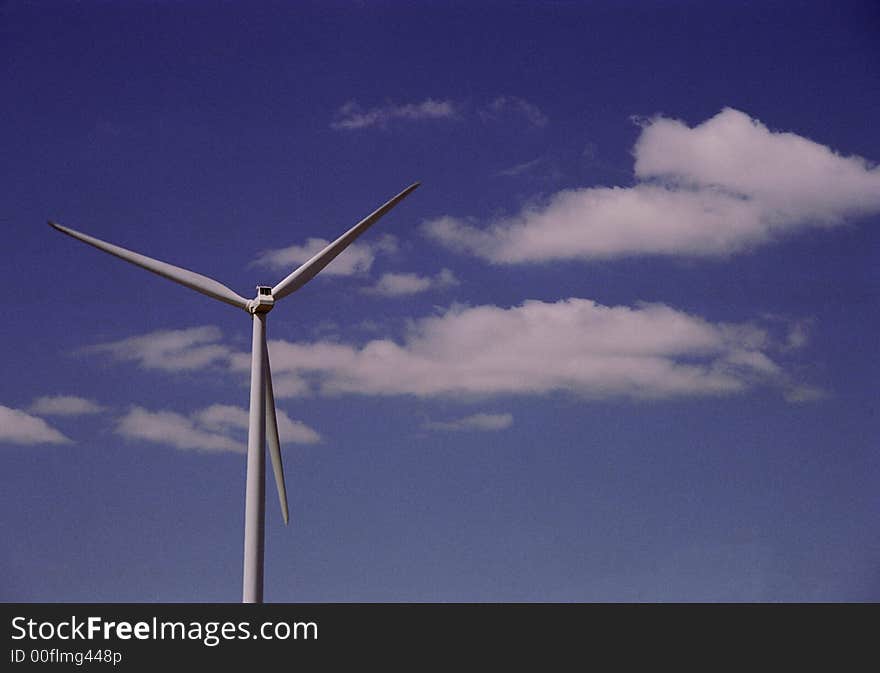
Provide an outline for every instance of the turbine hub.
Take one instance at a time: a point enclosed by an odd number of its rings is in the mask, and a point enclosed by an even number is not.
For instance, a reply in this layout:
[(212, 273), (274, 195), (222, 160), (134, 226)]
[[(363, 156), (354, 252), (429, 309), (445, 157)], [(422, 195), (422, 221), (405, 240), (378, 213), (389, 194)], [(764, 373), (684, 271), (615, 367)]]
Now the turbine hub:
[(258, 313), (266, 313), (274, 307), (274, 298), (272, 294), (272, 288), (268, 286), (257, 286), (257, 296), (248, 302), (248, 312), (253, 314)]

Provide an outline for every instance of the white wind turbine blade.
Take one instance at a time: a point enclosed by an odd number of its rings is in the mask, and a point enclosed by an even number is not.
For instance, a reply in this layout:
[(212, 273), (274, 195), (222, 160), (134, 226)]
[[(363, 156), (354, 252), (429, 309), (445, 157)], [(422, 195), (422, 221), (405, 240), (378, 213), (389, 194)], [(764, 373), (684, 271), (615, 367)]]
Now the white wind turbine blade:
[(310, 280), (322, 270), (359, 236), (373, 224), (419, 186), (418, 182), (403, 190), (337, 239), (295, 270), (272, 289), (273, 298), (278, 300), (296, 291)]
[(206, 276), (157, 260), (109, 243), (53, 222), (49, 220), (49, 225), (61, 232), (133, 264), (213, 298), (246, 310), (248, 306), (248, 300), (242, 297), (221, 283)]
[(265, 355), (264, 362), (266, 390), (266, 401), (265, 405), (266, 437), (283, 518), (285, 525), (289, 523), (289, 513), (284, 474), (278, 430), (270, 365), (269, 360), (268, 349), (267, 346), (264, 350)]

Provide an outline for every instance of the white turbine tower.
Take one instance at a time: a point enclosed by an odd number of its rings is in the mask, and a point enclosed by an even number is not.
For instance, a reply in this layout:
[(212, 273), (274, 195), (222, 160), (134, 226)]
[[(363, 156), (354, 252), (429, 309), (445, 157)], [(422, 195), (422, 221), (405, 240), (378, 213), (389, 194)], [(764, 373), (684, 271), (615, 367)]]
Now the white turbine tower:
[(273, 308), (274, 303), (301, 288), (373, 224), (419, 186), (418, 181), (395, 196), (295, 270), (273, 287), (258, 286), (256, 298), (247, 300), (219, 282), (202, 275), (134, 252), (49, 221), (53, 228), (110, 254), (213, 298), (245, 310), (251, 315), (253, 325), (246, 486), (243, 580), (243, 603), (261, 603), (263, 596), (265, 506), (265, 459), (264, 446), (268, 443), (282, 514), (286, 525), (289, 519), (287, 499), (277, 426), (270, 367), (266, 343), (266, 314)]

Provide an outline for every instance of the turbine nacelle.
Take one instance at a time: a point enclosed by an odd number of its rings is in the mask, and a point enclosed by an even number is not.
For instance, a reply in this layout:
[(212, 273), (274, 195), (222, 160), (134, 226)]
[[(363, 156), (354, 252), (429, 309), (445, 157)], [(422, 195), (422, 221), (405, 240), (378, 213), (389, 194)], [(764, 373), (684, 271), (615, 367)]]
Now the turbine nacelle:
[(257, 286), (257, 296), (248, 302), (246, 309), (250, 314), (261, 313), (268, 313), (274, 306), (275, 302), (271, 286)]

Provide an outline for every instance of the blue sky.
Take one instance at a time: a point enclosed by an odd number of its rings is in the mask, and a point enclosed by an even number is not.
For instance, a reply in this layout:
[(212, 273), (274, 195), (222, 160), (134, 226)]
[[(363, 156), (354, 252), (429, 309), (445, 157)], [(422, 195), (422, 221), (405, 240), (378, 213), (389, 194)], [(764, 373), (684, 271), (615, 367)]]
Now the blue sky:
[(9, 601), (236, 601), (240, 597), (249, 328), (248, 316), (59, 235), (44, 224), (49, 219), (217, 279), (249, 298), (257, 284), (275, 284), (319, 247), (415, 180), (424, 184), (302, 290), (278, 303), (267, 323), (292, 517), (284, 528), (270, 480), (267, 490), (266, 600), (274, 601), (383, 601), (880, 600), (877, 393), (878, 266), (880, 13), (869, 3), (424, 3), (6, 2), (1, 9), (0, 76), (4, 318), (0, 331), (1, 599)]

